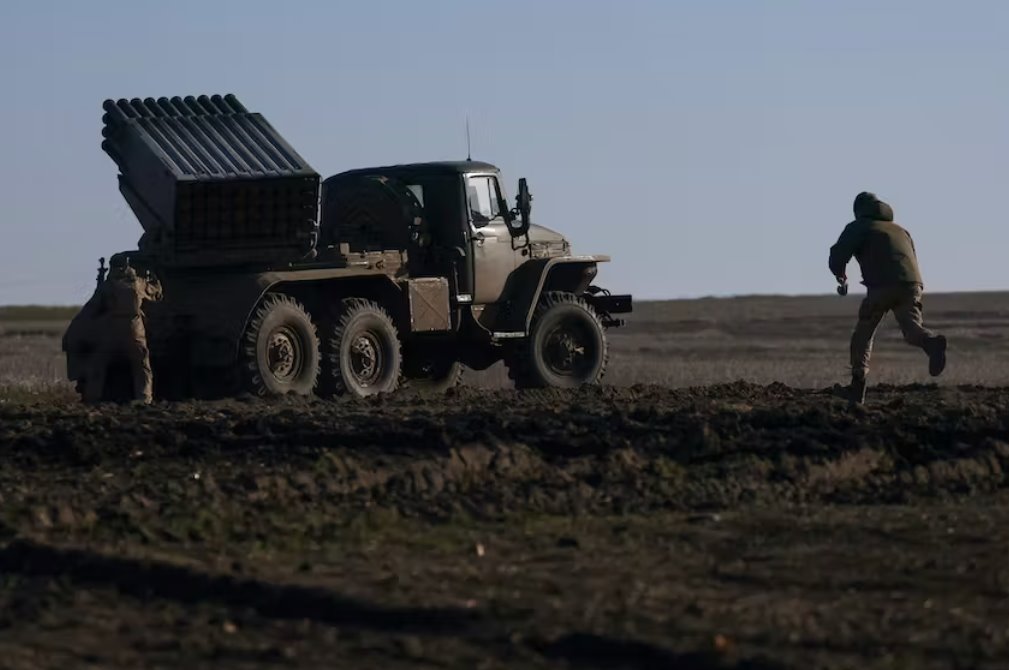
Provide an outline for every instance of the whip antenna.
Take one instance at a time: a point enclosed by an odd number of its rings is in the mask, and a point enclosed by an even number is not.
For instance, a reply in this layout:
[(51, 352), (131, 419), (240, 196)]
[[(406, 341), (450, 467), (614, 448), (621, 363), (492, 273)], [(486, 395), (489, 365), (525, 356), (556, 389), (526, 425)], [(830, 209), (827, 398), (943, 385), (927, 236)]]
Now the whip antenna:
[(470, 122), (470, 118), (468, 112), (466, 115), (466, 131), (467, 153), (467, 161), (471, 161), (471, 145)]

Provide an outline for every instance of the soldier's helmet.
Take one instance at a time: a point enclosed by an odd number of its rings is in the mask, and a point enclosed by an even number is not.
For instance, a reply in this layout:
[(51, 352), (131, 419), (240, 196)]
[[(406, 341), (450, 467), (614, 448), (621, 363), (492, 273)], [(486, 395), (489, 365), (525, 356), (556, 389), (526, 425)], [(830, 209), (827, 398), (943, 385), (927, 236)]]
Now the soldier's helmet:
[(894, 221), (893, 209), (890, 205), (880, 200), (876, 194), (871, 192), (861, 192), (856, 197), (853, 204), (853, 209), (856, 219), (863, 218), (884, 221)]
[(863, 191), (856, 196), (853, 203), (853, 210), (855, 215), (858, 216), (862, 214), (865, 210), (872, 207), (875, 203), (879, 202), (879, 200), (875, 193)]

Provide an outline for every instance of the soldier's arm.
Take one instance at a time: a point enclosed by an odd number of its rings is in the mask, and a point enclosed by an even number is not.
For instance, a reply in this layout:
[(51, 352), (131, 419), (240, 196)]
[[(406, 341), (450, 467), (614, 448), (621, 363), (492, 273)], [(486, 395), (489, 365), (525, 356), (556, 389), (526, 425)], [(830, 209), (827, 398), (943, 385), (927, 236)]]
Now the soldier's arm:
[(913, 253), (914, 253), (916, 259), (917, 255), (916, 252), (916, 248), (912, 237), (909, 232), (905, 230), (904, 232), (908, 239)]
[(845, 227), (838, 240), (830, 249), (828, 264), (830, 270), (835, 277), (844, 277), (846, 273), (846, 266), (857, 251), (863, 240), (863, 230), (854, 222)]
[(153, 302), (160, 301), (163, 296), (163, 290), (159, 281), (152, 277), (145, 282), (145, 299)]

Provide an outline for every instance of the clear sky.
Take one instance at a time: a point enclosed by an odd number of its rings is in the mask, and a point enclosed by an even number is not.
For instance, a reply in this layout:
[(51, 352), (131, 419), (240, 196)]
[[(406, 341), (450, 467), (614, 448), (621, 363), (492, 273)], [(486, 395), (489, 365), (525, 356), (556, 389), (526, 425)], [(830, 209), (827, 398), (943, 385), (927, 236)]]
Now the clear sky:
[(465, 114), (473, 120), (474, 157), (499, 164), (513, 193), (517, 177), (528, 177), (535, 199), (533, 220), (568, 234), (577, 253), (608, 253), (615, 259), (600, 275), (600, 283), (647, 298), (756, 293), (815, 293), (832, 291), (826, 251), (851, 216), (851, 199), (860, 189), (876, 190), (915, 237), (928, 291), (1009, 288), (1007, 205), (1004, 200), (1009, 174), (1009, 2), (862, 1), (828, 2), (513, 0), (506, 2), (410, 2), (141, 0), (68, 2), (4, 0), (0, 7), (0, 303), (79, 303), (91, 293), (97, 257), (134, 246), (141, 230), (117, 190), (115, 164), (100, 150), (101, 102), (107, 98), (234, 92), (252, 110), (261, 112), (323, 175), (366, 165), (465, 157)]

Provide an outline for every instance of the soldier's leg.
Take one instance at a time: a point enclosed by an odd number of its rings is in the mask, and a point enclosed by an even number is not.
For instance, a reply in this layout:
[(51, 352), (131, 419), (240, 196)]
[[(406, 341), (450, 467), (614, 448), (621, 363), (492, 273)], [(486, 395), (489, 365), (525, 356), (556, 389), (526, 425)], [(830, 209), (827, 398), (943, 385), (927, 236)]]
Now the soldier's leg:
[(864, 382), (868, 372), (875, 333), (883, 317), (889, 309), (889, 304), (884, 295), (874, 289), (870, 289), (861, 304), (858, 314), (858, 321), (851, 337), (850, 347), (852, 379)]
[(923, 326), (923, 318), (922, 288), (912, 285), (906, 287), (902, 287), (901, 294), (898, 301), (893, 310), (895, 318), (902, 332), (905, 341), (910, 345), (925, 349), (931, 340), (935, 337), (935, 333)]
[(148, 350), (145, 343), (141, 341), (135, 341), (130, 348), (130, 362), (133, 381), (133, 396), (135, 400), (142, 400), (149, 405), (153, 399), (153, 375)]
[(905, 341), (910, 345), (921, 348), (929, 357), (929, 368), (931, 376), (938, 376), (944, 370), (946, 362), (946, 338), (924, 327), (923, 318), (922, 287), (915, 285), (902, 287), (900, 299), (894, 309), (895, 318), (902, 331)]
[(150, 404), (153, 400), (153, 373), (150, 361), (149, 350), (144, 346), (142, 363), (143, 379), (143, 398), (145, 403)]

